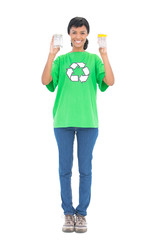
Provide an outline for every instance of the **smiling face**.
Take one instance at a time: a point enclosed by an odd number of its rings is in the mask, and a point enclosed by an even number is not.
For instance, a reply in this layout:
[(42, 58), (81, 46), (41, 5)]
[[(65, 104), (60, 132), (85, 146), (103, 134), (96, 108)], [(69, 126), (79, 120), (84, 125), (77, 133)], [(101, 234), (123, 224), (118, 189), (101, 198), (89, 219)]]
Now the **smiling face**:
[(84, 25), (81, 27), (71, 27), (70, 32), (71, 41), (73, 46), (73, 48), (78, 49), (76, 48), (80, 49), (83, 49), (83, 47), (86, 41), (87, 35), (88, 37), (87, 29)]

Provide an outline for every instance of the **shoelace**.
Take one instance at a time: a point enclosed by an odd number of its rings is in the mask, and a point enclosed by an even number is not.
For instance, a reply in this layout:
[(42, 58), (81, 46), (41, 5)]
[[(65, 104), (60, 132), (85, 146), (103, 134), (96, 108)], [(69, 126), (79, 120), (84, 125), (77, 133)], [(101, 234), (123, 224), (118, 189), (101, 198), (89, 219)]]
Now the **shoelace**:
[(79, 225), (83, 225), (84, 223), (85, 221), (86, 223), (85, 218), (84, 216), (79, 216), (78, 214), (77, 219)]
[(71, 215), (67, 215), (65, 216), (66, 224), (71, 224), (72, 220), (73, 222), (73, 217)]

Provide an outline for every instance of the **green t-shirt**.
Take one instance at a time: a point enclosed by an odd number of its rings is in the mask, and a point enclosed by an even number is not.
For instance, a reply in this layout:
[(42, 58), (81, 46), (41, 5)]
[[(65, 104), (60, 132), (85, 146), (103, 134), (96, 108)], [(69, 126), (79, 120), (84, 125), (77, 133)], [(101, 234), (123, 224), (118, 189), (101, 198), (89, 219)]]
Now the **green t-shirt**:
[(93, 128), (97, 128), (98, 126), (97, 98), (97, 83), (100, 89), (103, 93), (109, 86), (103, 81), (105, 74), (104, 64), (98, 55), (94, 54), (85, 51), (83, 52), (70, 52), (66, 54), (58, 56), (54, 61), (52, 65), (51, 75), (53, 79), (46, 87), (47, 87), (49, 91), (54, 92), (58, 84), (57, 94), (54, 102), (53, 113), (53, 124), (54, 128), (65, 127), (72, 127)]

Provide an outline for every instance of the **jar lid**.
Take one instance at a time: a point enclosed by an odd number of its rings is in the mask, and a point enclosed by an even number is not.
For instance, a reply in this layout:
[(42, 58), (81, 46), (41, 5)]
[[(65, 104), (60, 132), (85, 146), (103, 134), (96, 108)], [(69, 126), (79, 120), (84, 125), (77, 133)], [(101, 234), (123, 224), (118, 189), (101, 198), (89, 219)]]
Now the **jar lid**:
[(98, 34), (98, 37), (107, 37), (107, 35), (105, 34)]
[(64, 35), (60, 34), (56, 33), (58, 34), (54, 34), (54, 36), (60, 36), (60, 37)]

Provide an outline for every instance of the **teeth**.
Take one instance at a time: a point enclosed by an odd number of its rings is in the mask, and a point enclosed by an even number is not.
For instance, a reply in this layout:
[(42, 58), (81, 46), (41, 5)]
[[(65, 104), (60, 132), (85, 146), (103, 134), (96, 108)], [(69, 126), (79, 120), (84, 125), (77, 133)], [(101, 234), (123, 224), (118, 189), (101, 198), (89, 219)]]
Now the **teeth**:
[(82, 41), (76, 41), (76, 43), (80, 43)]

